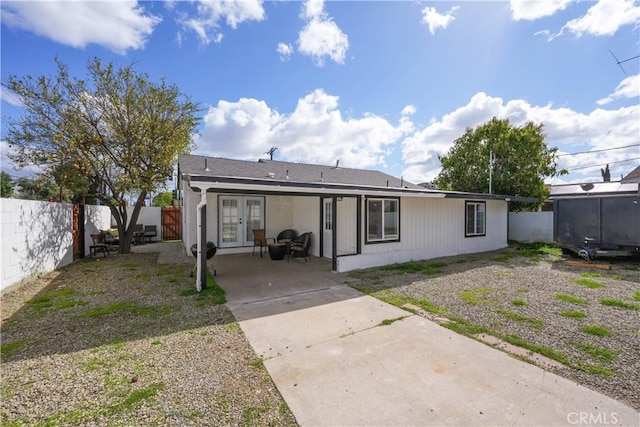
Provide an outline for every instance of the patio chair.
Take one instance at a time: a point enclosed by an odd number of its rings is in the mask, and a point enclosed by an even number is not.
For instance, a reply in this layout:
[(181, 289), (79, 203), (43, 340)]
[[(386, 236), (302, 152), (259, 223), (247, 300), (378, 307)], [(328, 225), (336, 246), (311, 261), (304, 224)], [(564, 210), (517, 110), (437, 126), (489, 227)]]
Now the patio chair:
[(89, 246), (90, 253), (90, 257), (93, 258), (98, 252), (102, 252), (104, 257), (109, 253), (109, 246), (105, 242), (105, 237), (104, 233), (97, 233), (89, 235), (92, 237), (93, 244)]
[(263, 249), (268, 247), (268, 240), (272, 240), (275, 244), (275, 238), (265, 238), (265, 229), (253, 229), (253, 233), (254, 243), (252, 255), (255, 255), (255, 247), (260, 247), (260, 257), (263, 258)]
[(133, 237), (133, 242), (132, 242), (134, 245), (139, 244), (144, 244), (145, 242), (144, 224), (135, 224), (132, 237)]
[(298, 235), (296, 231), (292, 229), (287, 229), (280, 232), (277, 236), (276, 241), (280, 243), (284, 242), (285, 243), (289, 242), (297, 238)]
[(291, 254), (294, 254), (294, 258), (297, 254), (301, 254), (304, 258), (307, 263), (309, 256), (308, 252), (310, 247), (311, 241), (311, 236), (312, 232), (308, 232), (302, 234), (295, 239), (290, 242), (289, 247), (287, 261), (288, 263), (290, 258)]

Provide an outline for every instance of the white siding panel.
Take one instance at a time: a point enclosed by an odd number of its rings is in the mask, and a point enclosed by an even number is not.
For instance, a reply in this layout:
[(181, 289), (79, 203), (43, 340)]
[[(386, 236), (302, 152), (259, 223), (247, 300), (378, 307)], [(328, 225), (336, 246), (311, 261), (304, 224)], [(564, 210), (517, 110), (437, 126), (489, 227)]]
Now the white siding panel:
[(486, 236), (465, 237), (465, 199), (440, 199), (402, 198), (401, 203), (401, 241), (392, 243), (364, 244), (362, 256), (342, 257), (338, 259), (338, 271), (346, 271), (394, 263), (495, 250), (507, 246), (507, 203), (502, 201), (486, 201)]
[(265, 201), (266, 207), (265, 217), (266, 219), (266, 236), (276, 238), (281, 231), (292, 228), (293, 220), (293, 197), (289, 196), (267, 196)]
[(302, 196), (298, 196), (293, 198), (293, 228), (300, 234), (307, 232), (312, 232), (312, 239), (310, 253), (315, 256), (318, 256), (319, 252), (319, 242), (320, 206), (320, 197)]
[(357, 222), (356, 212), (357, 204), (357, 199), (355, 198), (346, 197), (337, 202), (336, 214), (337, 218), (336, 233), (337, 231), (337, 240), (336, 244), (337, 248), (337, 255), (352, 254), (356, 253), (357, 236), (356, 232)]

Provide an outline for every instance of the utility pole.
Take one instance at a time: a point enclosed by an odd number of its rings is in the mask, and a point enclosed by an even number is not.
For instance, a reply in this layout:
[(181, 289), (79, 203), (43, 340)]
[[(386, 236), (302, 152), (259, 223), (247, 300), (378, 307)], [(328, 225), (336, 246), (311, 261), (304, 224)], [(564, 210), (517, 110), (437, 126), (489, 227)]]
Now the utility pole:
[(492, 194), (492, 172), (493, 166), (495, 159), (494, 152), (490, 150), (489, 172), (489, 194)]

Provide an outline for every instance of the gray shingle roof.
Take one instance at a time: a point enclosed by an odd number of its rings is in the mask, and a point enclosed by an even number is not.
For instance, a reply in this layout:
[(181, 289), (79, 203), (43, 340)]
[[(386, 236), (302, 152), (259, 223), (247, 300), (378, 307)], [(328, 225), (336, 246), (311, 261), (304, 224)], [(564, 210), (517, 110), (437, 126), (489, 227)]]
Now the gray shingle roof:
[(265, 179), (266, 180), (287, 180), (294, 182), (326, 183), (401, 188), (421, 188), (416, 185), (379, 171), (310, 164), (285, 162), (270, 160), (249, 161), (190, 155), (186, 155), (180, 158), (179, 165), (180, 173), (195, 176)]
[(634, 170), (620, 180), (624, 183), (625, 182), (629, 182), (633, 183), (636, 182), (640, 182), (640, 166), (639, 166), (634, 169)]

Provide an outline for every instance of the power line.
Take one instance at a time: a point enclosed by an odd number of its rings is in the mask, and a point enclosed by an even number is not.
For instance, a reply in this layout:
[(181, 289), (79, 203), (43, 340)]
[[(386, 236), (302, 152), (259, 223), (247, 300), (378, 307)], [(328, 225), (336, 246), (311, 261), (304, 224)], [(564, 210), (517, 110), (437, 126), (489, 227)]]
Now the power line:
[(560, 154), (556, 157), (560, 157), (572, 155), (585, 154), (591, 153), (608, 151), (627, 148), (633, 147), (640, 146), (640, 143), (636, 144), (634, 144), (620, 147), (616, 147), (603, 149), (593, 150), (580, 152)]
[(586, 166), (577, 167), (573, 168), (570, 169), (570, 172), (577, 170), (605, 166), (609, 164), (622, 163), (631, 161), (640, 160), (640, 157), (635, 157), (637, 158), (633, 158), (619, 161), (615, 161), (602, 164)]

